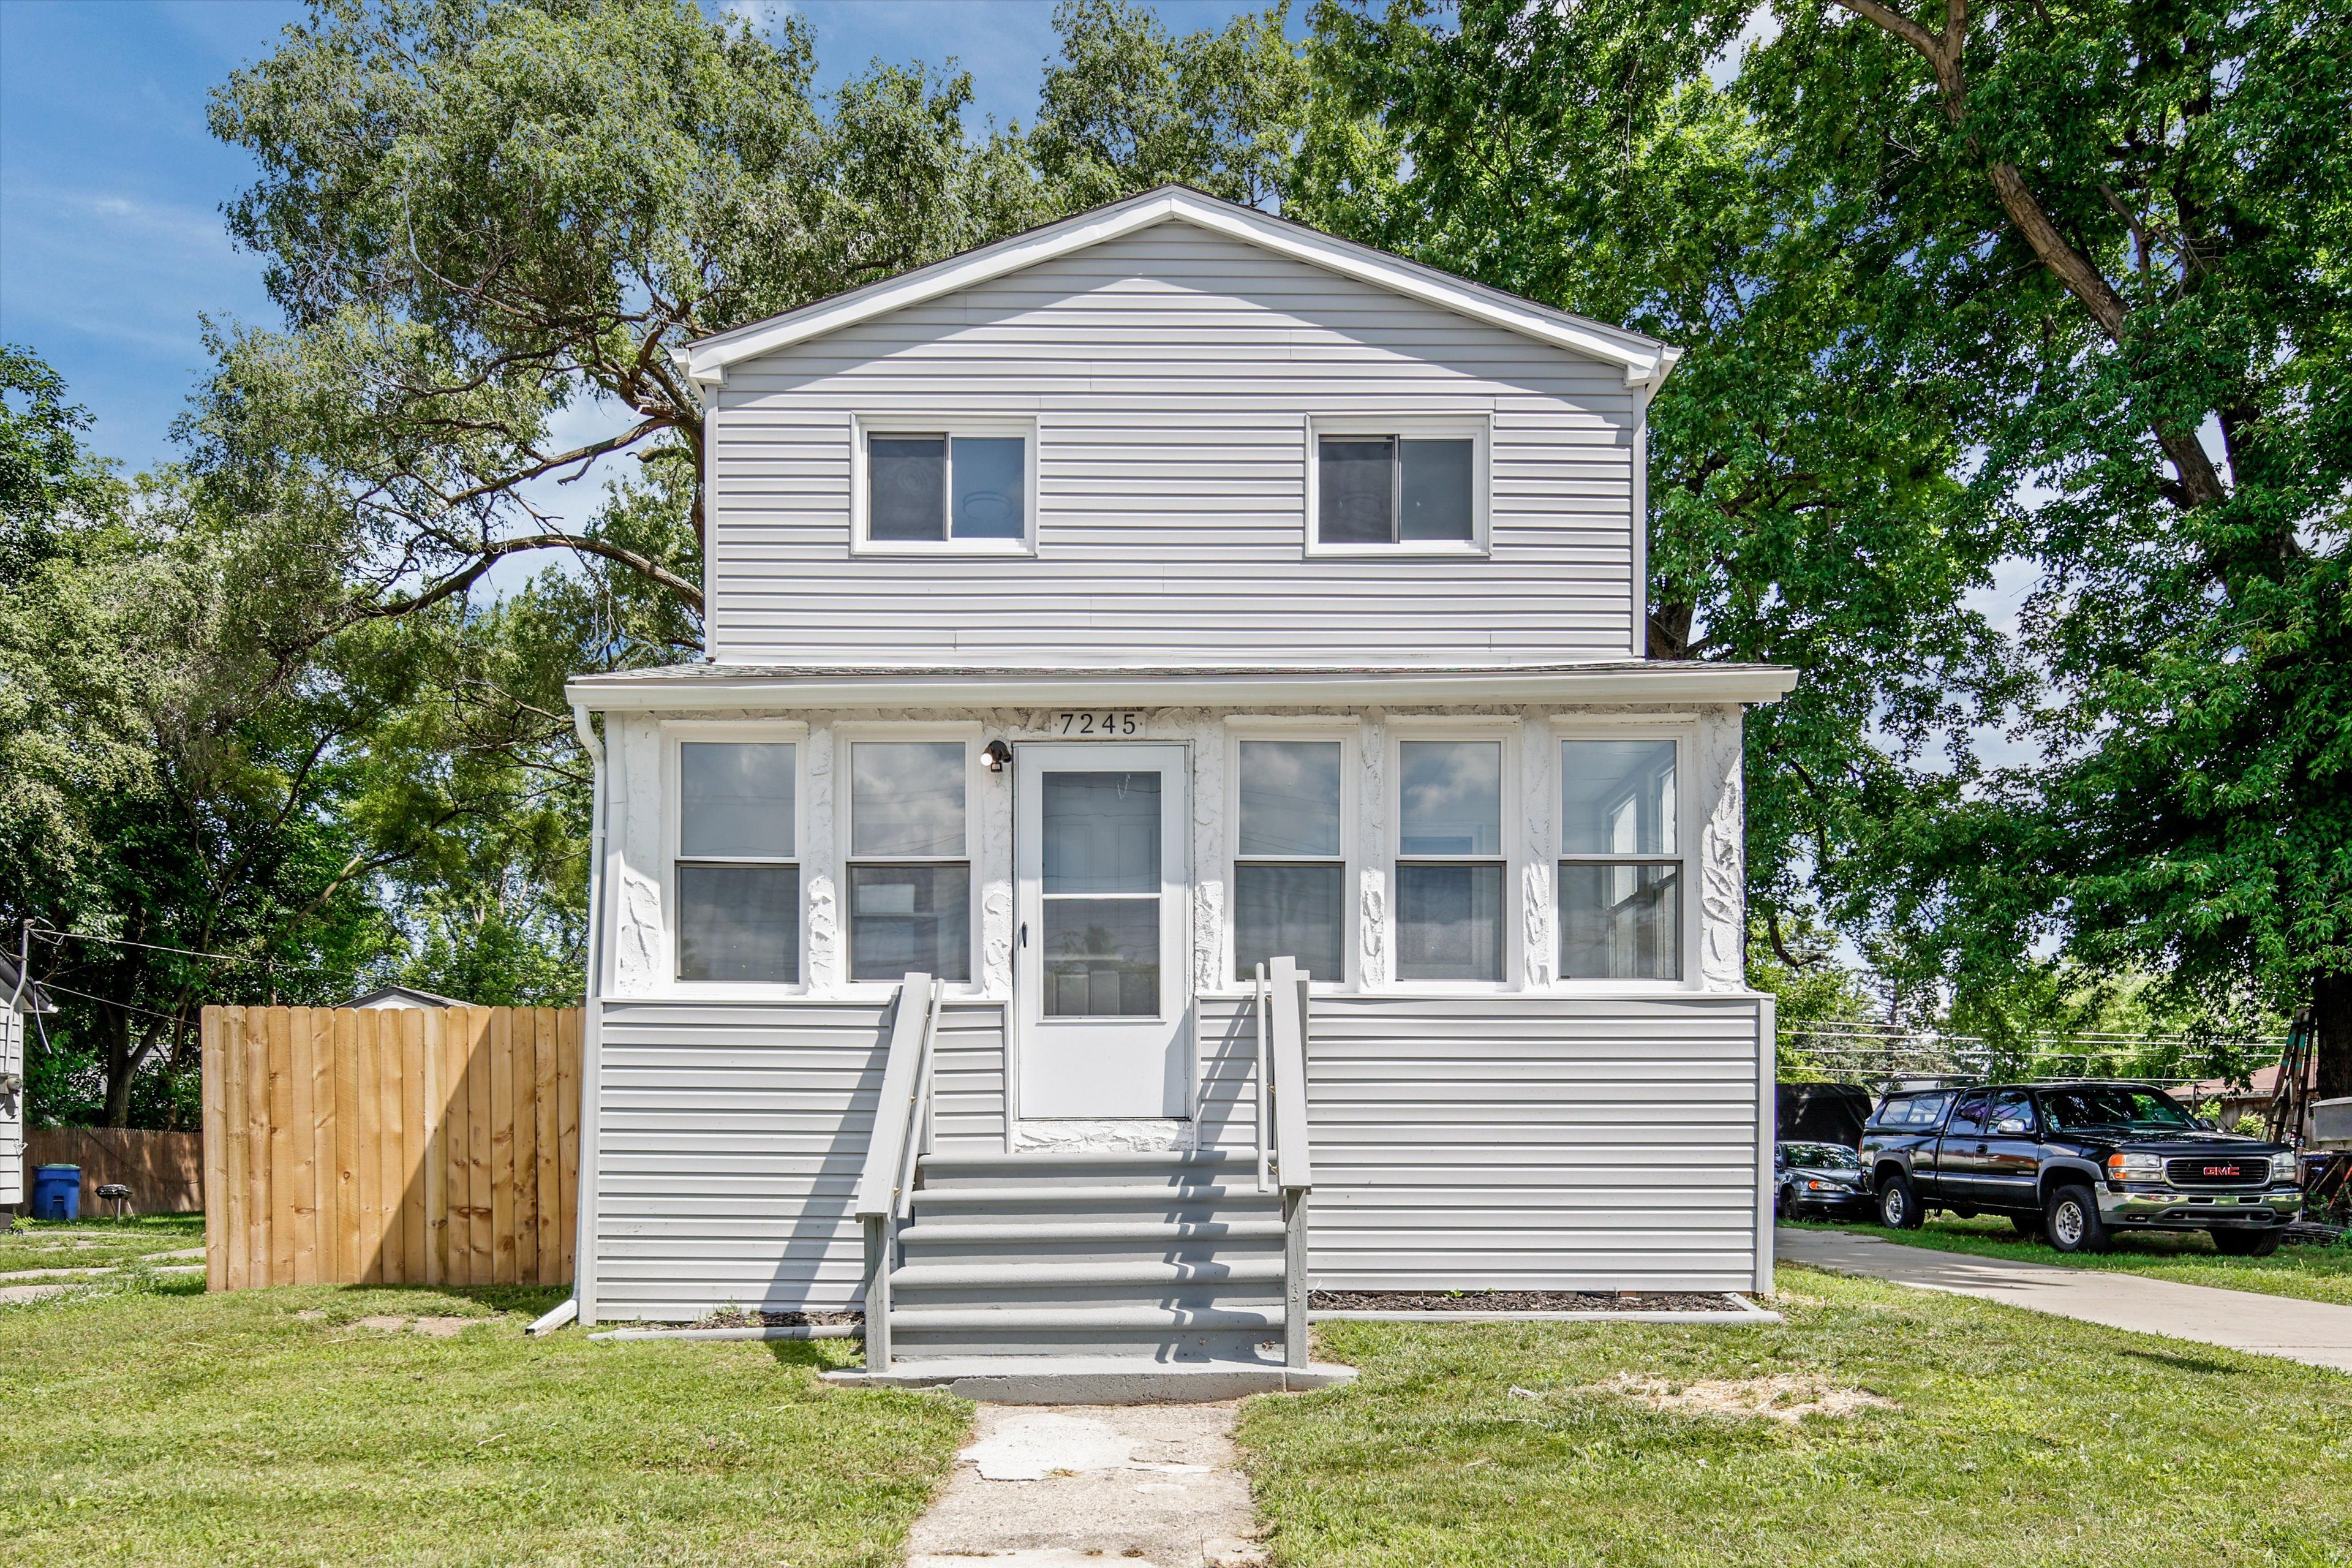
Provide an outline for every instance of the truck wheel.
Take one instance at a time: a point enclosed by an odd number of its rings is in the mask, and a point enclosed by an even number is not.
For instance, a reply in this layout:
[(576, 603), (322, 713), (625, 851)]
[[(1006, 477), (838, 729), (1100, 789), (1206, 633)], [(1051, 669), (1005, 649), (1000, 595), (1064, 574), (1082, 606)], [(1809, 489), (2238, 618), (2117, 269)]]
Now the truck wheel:
[(2210, 1234), (2218, 1253), (2231, 1257), (2259, 1258), (2271, 1256), (2278, 1250), (2283, 1237), (2276, 1231), (2255, 1231), (2218, 1228)]
[(1918, 1229), (1924, 1222), (1924, 1213), (1912, 1183), (1906, 1175), (1896, 1173), (1886, 1178), (1878, 1194), (1879, 1217), (1883, 1225), (1892, 1229)]
[(1784, 1185), (1776, 1189), (1774, 1202), (1774, 1216), (1777, 1221), (1785, 1221), (1791, 1216), (1792, 1206), (1789, 1189)]
[(2097, 1252), (2105, 1249), (2109, 1235), (2099, 1213), (2095, 1195), (2086, 1185), (2063, 1185), (2051, 1195), (2045, 1210), (2044, 1227), (2049, 1244), (2060, 1253)]

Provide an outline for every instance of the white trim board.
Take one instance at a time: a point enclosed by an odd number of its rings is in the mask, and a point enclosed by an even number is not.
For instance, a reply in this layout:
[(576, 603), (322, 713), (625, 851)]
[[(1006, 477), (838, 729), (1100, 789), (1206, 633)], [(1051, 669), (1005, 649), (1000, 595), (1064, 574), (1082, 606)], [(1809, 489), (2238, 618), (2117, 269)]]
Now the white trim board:
[(687, 378), (705, 386), (723, 384), (729, 366), (1171, 220), (1187, 223), (1622, 369), (1626, 385), (1654, 387), (1671, 372), (1683, 351), (1645, 336), (1557, 310), (1180, 185), (1171, 184), (671, 351)]
[(1092, 708), (1228, 707), (1244, 710), (1334, 705), (1591, 703), (1769, 703), (1788, 693), (1799, 675), (1791, 667), (1647, 661), (1582, 668), (1204, 671), (1047, 669), (992, 672), (928, 669), (776, 669), (757, 666), (703, 665), (577, 678), (565, 685), (566, 700), (598, 711), (784, 710), (846, 707), (992, 707)]

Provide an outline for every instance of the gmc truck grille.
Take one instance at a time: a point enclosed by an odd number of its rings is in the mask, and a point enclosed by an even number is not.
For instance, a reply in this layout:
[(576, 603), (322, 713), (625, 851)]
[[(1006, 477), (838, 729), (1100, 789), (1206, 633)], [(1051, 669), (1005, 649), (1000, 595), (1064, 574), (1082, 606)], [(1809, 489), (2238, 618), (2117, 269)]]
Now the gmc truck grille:
[(2254, 1187), (2267, 1184), (2270, 1166), (2267, 1157), (2183, 1157), (2168, 1161), (2168, 1177), (2174, 1185), (2188, 1187)]

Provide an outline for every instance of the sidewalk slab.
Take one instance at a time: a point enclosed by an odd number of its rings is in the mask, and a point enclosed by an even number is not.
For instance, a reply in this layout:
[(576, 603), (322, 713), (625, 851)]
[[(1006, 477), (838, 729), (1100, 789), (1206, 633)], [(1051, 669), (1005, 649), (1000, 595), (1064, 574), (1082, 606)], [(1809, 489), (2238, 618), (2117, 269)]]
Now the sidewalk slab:
[(2119, 1329), (2206, 1343), (2352, 1373), (2352, 1307), (2155, 1279), (2127, 1273), (1990, 1258), (1885, 1241), (1865, 1235), (1780, 1227), (1775, 1234), (1776, 1256), (1783, 1261), (1987, 1300)]
[(1267, 1561), (1231, 1437), (1237, 1403), (1090, 1406), (981, 1405), (973, 1434), (940, 1498), (913, 1528), (908, 1542), (908, 1568), (1075, 1568), (1117, 1563), (1141, 1568), (1255, 1568)]

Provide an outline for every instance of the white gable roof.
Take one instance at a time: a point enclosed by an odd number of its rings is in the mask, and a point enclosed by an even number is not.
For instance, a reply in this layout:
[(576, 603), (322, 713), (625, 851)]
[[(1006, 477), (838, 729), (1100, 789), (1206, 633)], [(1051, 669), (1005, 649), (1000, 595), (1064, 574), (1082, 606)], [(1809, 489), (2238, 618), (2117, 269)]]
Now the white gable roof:
[(682, 371), (694, 382), (717, 385), (732, 364), (1164, 222), (1183, 221), (1622, 369), (1627, 385), (1655, 385), (1670, 372), (1683, 351), (1634, 332), (1559, 310), (1356, 243), (1179, 185), (1163, 186), (803, 307), (704, 339), (672, 352)]

